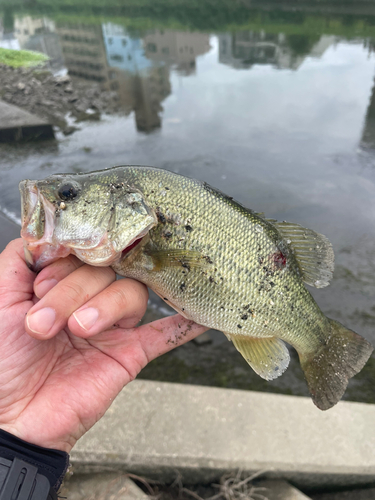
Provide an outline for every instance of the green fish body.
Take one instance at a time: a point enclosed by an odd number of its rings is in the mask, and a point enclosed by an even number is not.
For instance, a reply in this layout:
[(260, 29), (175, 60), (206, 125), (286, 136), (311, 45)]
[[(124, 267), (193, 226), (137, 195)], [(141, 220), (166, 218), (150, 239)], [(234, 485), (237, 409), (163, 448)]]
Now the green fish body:
[[(323, 314), (305, 286), (304, 282), (319, 288), (328, 285), (333, 272), (333, 250), (326, 237), (296, 224), (270, 220), (246, 208), (207, 184), (156, 168), (124, 166), (93, 173), (52, 176), (43, 181), (22, 181), (21, 186), (24, 203), (24, 237), (28, 254), (34, 254), (44, 265), (56, 258), (51, 256), (51, 248), (57, 247), (95, 265), (110, 265), (120, 275), (137, 279), (148, 286), (183, 316), (205, 326), (223, 331), (257, 373), (268, 381), (280, 376), (289, 365), (289, 352), (285, 342), (297, 349), (313, 401), (321, 409), (325, 410), (337, 403), (345, 391), (349, 378), (361, 370), (372, 352), (372, 347), (366, 340)], [(49, 204), (55, 208), (54, 236), (47, 242), (40, 238), (44, 230), (34, 221), (41, 210), (41, 203), (45, 208)], [(79, 218), (98, 235), (96, 239), (82, 238), (78, 235)], [(72, 199), (60, 195), (61, 188), (72, 185), (76, 194)], [(33, 190), (38, 198), (33, 215), (27, 193)], [(70, 222), (74, 230), (68, 235)], [(44, 247), (49, 246), (46, 258)]]

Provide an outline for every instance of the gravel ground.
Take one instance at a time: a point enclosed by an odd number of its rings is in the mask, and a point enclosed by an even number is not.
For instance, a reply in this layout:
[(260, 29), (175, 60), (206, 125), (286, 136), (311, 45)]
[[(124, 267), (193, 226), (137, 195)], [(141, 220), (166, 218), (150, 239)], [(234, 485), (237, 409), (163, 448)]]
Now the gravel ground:
[(118, 112), (118, 94), (113, 91), (102, 91), (98, 83), (72, 79), (69, 75), (61, 76), (55, 76), (48, 70), (44, 68), (16, 68), (0, 65), (0, 98), (7, 103), (15, 105), (41, 117), (48, 119), (50, 123), (60, 129), (66, 136), (76, 130), (74, 124), (86, 120), (99, 120), (102, 113), (110, 114)]

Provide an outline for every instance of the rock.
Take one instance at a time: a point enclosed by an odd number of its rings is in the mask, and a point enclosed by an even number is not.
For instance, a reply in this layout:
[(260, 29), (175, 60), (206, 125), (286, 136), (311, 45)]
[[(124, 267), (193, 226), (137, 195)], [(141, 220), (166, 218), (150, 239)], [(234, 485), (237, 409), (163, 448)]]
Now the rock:
[(360, 489), (344, 491), (325, 493), (319, 493), (311, 494), (311, 498), (314, 500), (373, 500), (375, 497), (375, 488), (370, 488), (368, 489)]
[(60, 495), (62, 497), (68, 497), (69, 500), (103, 500), (146, 500), (149, 498), (126, 474), (116, 473), (106, 473), (102, 474), (82, 475), (73, 475), (71, 479), (65, 480)]
[(268, 500), (312, 500), (308, 497), (299, 490), (290, 485), (289, 483), (283, 480), (263, 480), (256, 484), (256, 487), (264, 488), (264, 490), (259, 490), (259, 494), (263, 495)]
[(62, 131), (65, 136), (71, 135), (73, 133), (78, 130), (80, 129), (78, 127), (70, 126), (69, 126), (67, 127)]
[(55, 83), (59, 85), (64, 84), (70, 83), (71, 79), (69, 75), (64, 75), (62, 76), (58, 76), (54, 78)]
[(206, 332), (193, 339), (194, 344), (199, 345), (199, 346), (207, 344), (212, 343), (212, 340), (210, 336), (207, 332)]
[(20, 81), (17, 85), (17, 88), (20, 90), (24, 90), (26, 86), (25, 83), (21, 82)]

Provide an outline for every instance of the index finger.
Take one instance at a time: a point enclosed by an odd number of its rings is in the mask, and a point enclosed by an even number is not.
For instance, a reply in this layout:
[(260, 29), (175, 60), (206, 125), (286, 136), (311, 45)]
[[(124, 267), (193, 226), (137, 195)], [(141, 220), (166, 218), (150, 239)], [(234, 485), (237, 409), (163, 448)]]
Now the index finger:
[(120, 329), (103, 332), (90, 339), (90, 344), (110, 356), (121, 364), (130, 378), (127, 382), (134, 379), (138, 374), (149, 362), (158, 357), (181, 345), (186, 343), (208, 330), (210, 328), (198, 324), (177, 314), (177, 315), (166, 317), (138, 327), (126, 330)]
[(34, 283), (34, 292), (37, 297), (40, 298), (44, 297), (54, 286), (76, 270), (85, 264), (72, 254), (67, 257), (56, 261), (44, 268), (37, 276)]

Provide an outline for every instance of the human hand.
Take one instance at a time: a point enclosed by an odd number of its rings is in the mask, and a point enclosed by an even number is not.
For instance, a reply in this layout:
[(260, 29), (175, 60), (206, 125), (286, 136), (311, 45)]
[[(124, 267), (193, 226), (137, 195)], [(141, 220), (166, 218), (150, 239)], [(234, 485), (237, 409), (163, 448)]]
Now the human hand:
[(149, 361), (194, 338), (208, 329), (178, 315), (159, 320), (139, 327), (135, 327), (146, 310), (148, 295), (145, 285), (130, 279), (116, 280), (115, 273), (109, 268), (91, 267), (71, 256), (49, 265), (36, 276), (25, 263), (22, 239), (11, 242), (0, 256), (0, 428), (24, 440), (37, 445), (69, 452), (77, 440), (97, 421), (101, 418), (121, 389), (134, 378)]

